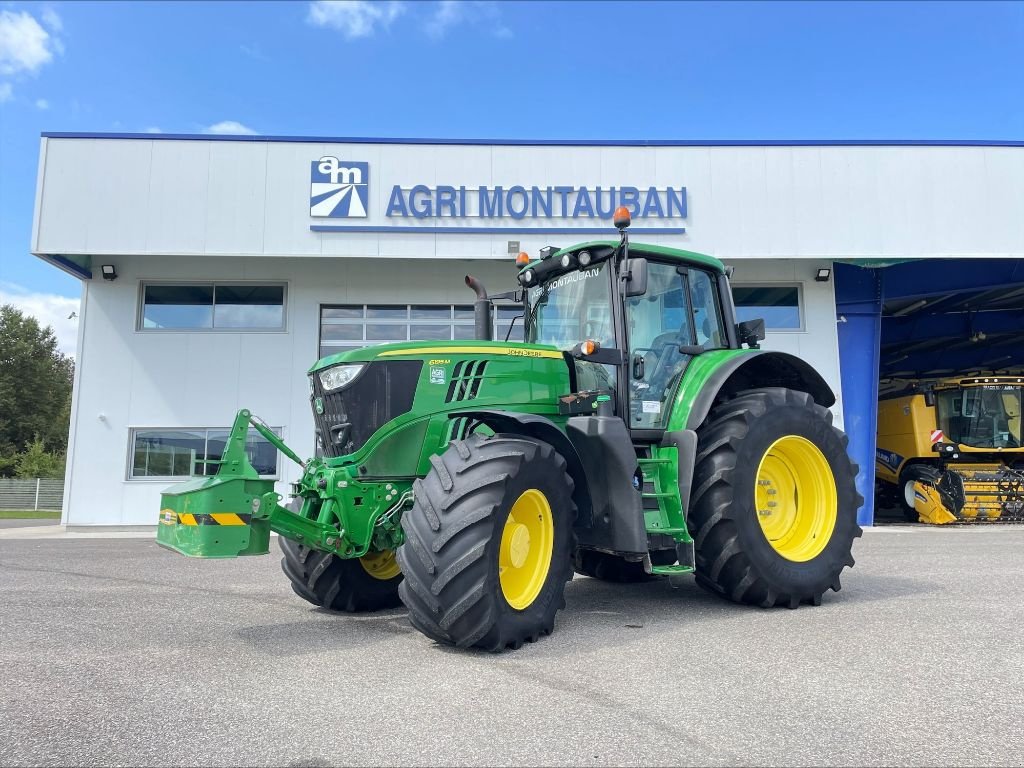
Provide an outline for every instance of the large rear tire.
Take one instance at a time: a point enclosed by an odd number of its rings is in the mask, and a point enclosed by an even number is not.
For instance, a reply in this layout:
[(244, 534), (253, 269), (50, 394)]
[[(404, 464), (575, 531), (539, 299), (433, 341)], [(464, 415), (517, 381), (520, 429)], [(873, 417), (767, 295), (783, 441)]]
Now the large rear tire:
[(344, 559), (332, 554), (308, 548), (280, 536), (280, 546), (284, 555), (281, 562), (282, 568), (296, 594), (314, 605), (336, 611), (365, 612), (395, 607), (399, 605), (398, 589), (402, 576), (392, 553), (369, 554), (363, 558)]
[(405, 578), (398, 590), (413, 625), (430, 638), (445, 644), (496, 651), (532, 642), (553, 630), (555, 614), (564, 604), (564, 584), (572, 577), (571, 558), (576, 508), (572, 500), (573, 482), (566, 472), (566, 462), (548, 443), (516, 435), (500, 434), (493, 436), (473, 434), (431, 458), (432, 468), (425, 478), (414, 483), (414, 507), (402, 516), (405, 543), (399, 547), (397, 557)]
[(803, 392), (780, 388), (747, 391), (714, 407), (699, 432), (689, 523), (695, 546), (697, 582), (705, 588), (735, 602), (764, 606), (785, 605), (793, 609), (802, 603), (820, 604), (824, 591), (841, 589), (840, 574), (845, 566), (853, 566), (852, 541), (862, 534), (855, 517), (863, 501), (855, 487), (856, 467), (847, 456), (847, 436), (831, 425), (831, 413)]

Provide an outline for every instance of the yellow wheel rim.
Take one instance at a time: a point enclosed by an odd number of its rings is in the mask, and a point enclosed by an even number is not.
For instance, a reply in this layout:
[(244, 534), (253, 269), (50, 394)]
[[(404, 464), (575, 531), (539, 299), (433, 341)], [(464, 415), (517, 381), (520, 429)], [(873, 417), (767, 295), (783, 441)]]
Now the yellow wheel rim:
[(820, 554), (829, 541), (834, 529), (838, 512), (838, 496), (834, 477), (827, 460), (819, 448), (806, 438), (790, 435), (776, 440), (766, 451), (757, 469), (755, 492), (755, 511), (762, 530), (769, 543), (778, 554), (791, 561), (806, 562)]
[(499, 549), (499, 579), (502, 593), (507, 603), (516, 610), (523, 610), (533, 603), (542, 589), (547, 577), (552, 557), (554, 538), (554, 528), (552, 512), (546, 497), (540, 490), (531, 489), (524, 492), (513, 505), (505, 522)]
[(359, 558), (359, 563), (368, 574), (377, 580), (389, 580), (399, 575), (401, 571), (396, 559), (394, 551), (387, 550), (379, 552), (370, 552)]

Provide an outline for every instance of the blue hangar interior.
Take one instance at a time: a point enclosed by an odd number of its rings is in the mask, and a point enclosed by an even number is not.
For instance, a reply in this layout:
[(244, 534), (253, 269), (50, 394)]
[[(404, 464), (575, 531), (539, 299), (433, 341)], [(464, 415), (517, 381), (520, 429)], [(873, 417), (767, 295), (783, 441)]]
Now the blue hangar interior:
[(960, 258), (883, 262), (836, 263), (834, 273), (845, 430), (849, 436), (851, 456), (859, 466), (858, 489), (866, 500), (858, 515), (861, 525), (872, 525), (876, 516), (874, 495), (876, 431), (879, 395), (903, 380), (979, 374), (1024, 375), (1024, 259), (976, 259)]

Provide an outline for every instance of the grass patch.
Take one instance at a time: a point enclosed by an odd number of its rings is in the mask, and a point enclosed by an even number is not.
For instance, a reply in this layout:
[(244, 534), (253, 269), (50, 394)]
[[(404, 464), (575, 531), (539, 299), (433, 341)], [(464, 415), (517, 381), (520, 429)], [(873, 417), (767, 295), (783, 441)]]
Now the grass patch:
[(36, 511), (26, 510), (0, 510), (0, 519), (60, 519), (61, 515), (61, 511), (50, 511), (40, 510)]

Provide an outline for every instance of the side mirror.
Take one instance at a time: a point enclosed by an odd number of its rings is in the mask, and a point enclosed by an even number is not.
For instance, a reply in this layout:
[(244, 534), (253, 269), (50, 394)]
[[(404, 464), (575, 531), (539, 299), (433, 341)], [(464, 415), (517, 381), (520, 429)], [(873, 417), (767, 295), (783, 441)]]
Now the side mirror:
[(644, 258), (629, 258), (624, 265), (624, 270), (626, 277), (625, 293), (627, 297), (634, 297), (643, 295), (647, 292), (648, 274), (648, 261)]
[(741, 322), (736, 325), (737, 336), (740, 344), (746, 344), (751, 348), (759, 348), (759, 342), (765, 339), (765, 325), (764, 320), (760, 318)]

